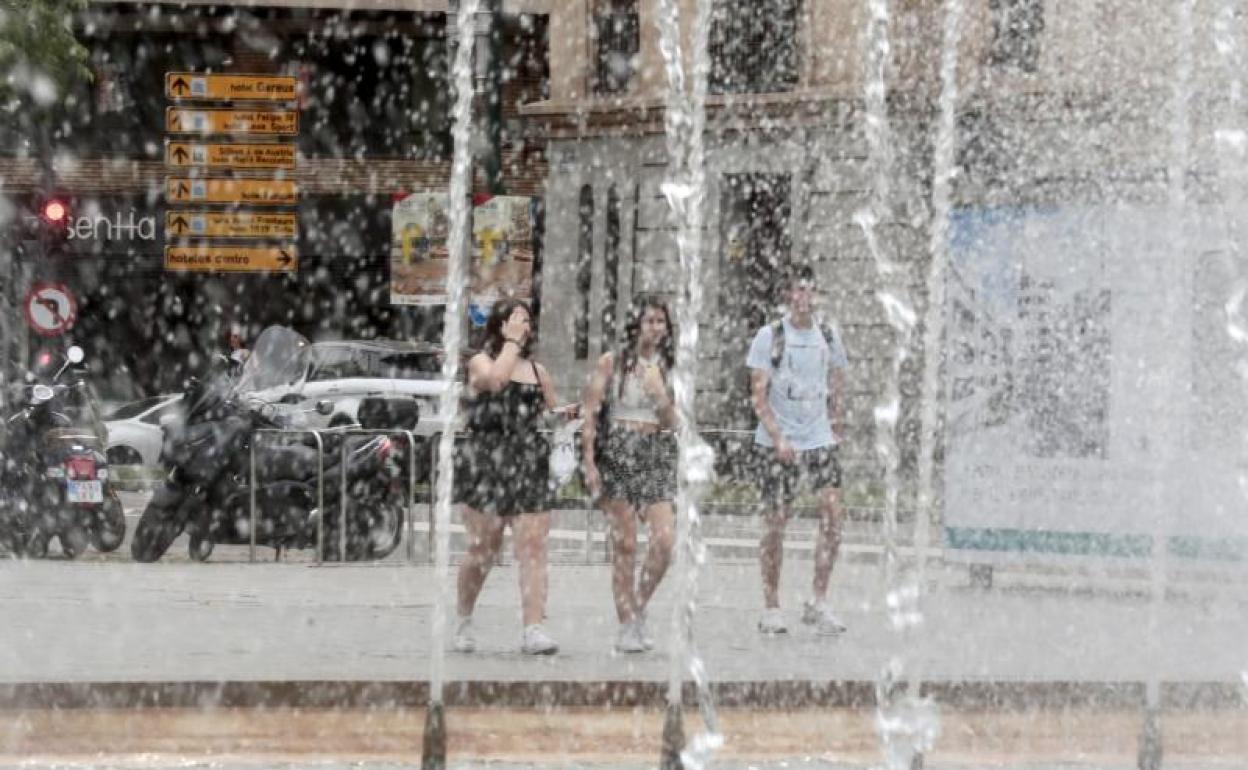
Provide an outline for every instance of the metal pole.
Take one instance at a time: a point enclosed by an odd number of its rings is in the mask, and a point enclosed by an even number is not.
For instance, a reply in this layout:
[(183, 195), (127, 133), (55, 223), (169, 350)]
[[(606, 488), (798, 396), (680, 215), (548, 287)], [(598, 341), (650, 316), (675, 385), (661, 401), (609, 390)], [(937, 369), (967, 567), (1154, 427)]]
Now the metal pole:
[(250, 447), (250, 472), (249, 487), (250, 509), (249, 544), (249, 561), (254, 563), (256, 559), (256, 525), (257, 521), (256, 508), (256, 488), (257, 484), (256, 463), (256, 443), (262, 438), (259, 431), (253, 437)]
[(404, 530), (407, 536), (407, 557), (409, 564), (415, 562), (415, 526), (414, 522), (415, 514), (416, 458), (416, 443), (414, 431), (404, 430), (407, 439), (409, 450), (408, 488), (407, 499), (407, 515)]
[(339, 561), (347, 562), (347, 488), (348, 484), (347, 465), (347, 442), (348, 434), (344, 431), (341, 436), (340, 449), (340, 480), (341, 478), (339, 520), (338, 525)]
[(324, 527), (326, 512), (324, 494), (325, 467), (324, 458), (324, 444), (323, 439), (319, 431), (311, 431), (317, 445), (318, 459), (317, 494), (318, 515), (317, 526), (316, 564), (323, 564), (324, 542)]
[(434, 562), (435, 541), (437, 528), (435, 511), (436, 499), (436, 485), (438, 466), (438, 460), (437, 453), (431, 450), (440, 442), (440, 434), (434, 434), (431, 438), (429, 485), (430, 491), (427, 540), (427, 545), (430, 563)]

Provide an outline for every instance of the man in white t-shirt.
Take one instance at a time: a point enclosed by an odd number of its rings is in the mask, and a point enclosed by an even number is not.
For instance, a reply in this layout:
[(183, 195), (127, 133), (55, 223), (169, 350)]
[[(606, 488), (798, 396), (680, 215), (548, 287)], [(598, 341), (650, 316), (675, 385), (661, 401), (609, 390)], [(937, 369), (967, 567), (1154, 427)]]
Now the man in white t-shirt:
[(784, 531), (793, 502), (803, 490), (817, 495), (820, 518), (816, 543), (812, 600), (807, 603), (801, 620), (816, 626), (820, 635), (835, 635), (847, 630), (827, 602), (828, 585), (839, 545), (841, 529), (839, 494), (842, 473), (835, 453), (842, 428), (847, 356), (835, 328), (816, 323), (812, 310), (815, 287), (813, 272), (808, 266), (792, 270), (787, 280), (787, 313), (781, 321), (763, 326), (755, 336), (748, 355), (753, 403), (759, 422), (755, 438), (761, 489), (766, 512), (760, 555), (765, 607), (758, 629), (765, 634), (787, 633), (787, 626), (778, 601)]

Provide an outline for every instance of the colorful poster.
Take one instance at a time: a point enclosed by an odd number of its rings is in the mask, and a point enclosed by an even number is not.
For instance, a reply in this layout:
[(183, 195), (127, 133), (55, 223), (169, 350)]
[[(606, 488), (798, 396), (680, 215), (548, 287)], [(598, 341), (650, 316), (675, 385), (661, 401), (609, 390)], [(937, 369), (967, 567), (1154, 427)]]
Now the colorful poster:
[[(503, 297), (532, 298), (534, 246), (534, 200), (524, 196), (495, 196), (476, 205), (473, 212), (473, 247), (468, 290), (470, 303), (487, 306)], [(391, 303), (403, 305), (437, 305), (446, 303), (450, 215), (447, 196), (441, 192), (407, 195), (393, 205), (391, 263)]]

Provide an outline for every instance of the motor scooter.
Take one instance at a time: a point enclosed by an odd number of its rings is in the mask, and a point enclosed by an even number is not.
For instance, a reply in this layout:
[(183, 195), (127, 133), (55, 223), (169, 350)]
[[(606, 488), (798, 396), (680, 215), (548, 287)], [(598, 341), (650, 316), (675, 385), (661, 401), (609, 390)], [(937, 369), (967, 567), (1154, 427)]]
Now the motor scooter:
[[(46, 557), (51, 539), (58, 538), (65, 557), (75, 558), (91, 546), (104, 553), (120, 547), (125, 533), (124, 511), (116, 491), (111, 486), (105, 453), (106, 433), (92, 392), (79, 366), (86, 356), (81, 348), (72, 345), (57, 372), (42, 380), (32, 372), (14, 394), (17, 407), (5, 420), (4, 461), (0, 476), (4, 491), (0, 521), (1, 538), (11, 553), (37, 558)], [(48, 361), (43, 361), (38, 369), (46, 373)]]

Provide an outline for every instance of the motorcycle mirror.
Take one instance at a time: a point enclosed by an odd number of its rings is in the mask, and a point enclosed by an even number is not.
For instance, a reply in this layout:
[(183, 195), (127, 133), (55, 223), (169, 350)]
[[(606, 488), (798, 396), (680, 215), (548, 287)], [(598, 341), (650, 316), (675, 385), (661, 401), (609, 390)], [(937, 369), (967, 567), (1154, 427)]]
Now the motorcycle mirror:
[(82, 348), (76, 345), (69, 347), (67, 352), (67, 356), (70, 362), (74, 364), (79, 364), (84, 360), (85, 354)]
[(32, 401), (37, 404), (41, 404), (52, 400), (54, 396), (54, 392), (52, 388), (46, 385), (38, 384), (32, 388)]
[(335, 406), (333, 402), (329, 401), (319, 401), (316, 405), (316, 409), (317, 413), (326, 416), (330, 415), (334, 410)]

